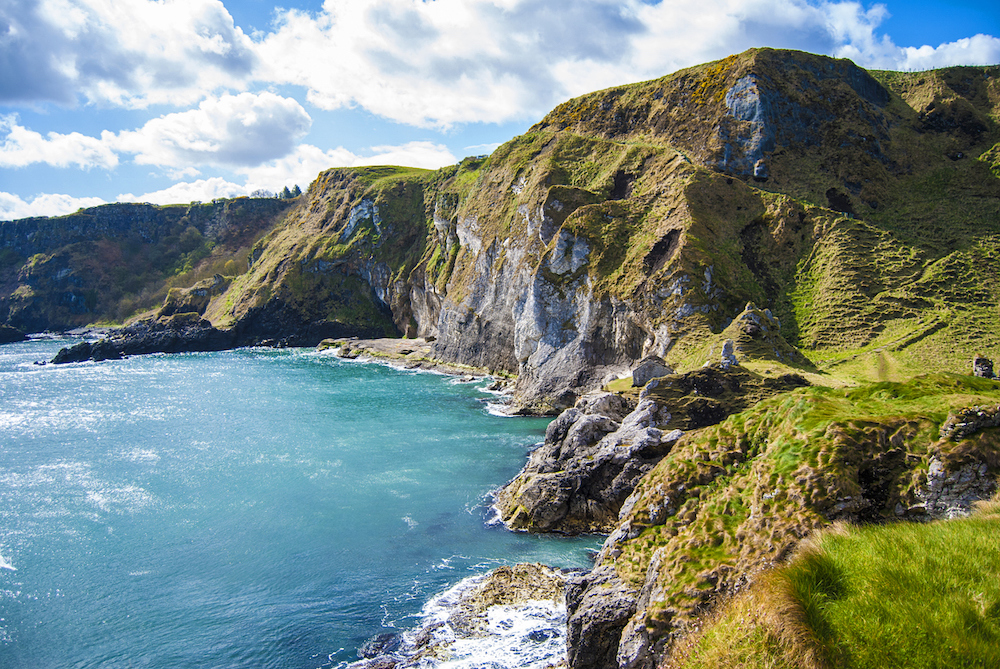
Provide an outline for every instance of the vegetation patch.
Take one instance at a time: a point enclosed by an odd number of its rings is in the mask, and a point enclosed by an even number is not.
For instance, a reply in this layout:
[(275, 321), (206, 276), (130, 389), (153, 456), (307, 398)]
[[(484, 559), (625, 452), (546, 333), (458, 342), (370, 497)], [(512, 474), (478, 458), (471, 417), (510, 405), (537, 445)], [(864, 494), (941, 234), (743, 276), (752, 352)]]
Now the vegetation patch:
[(836, 520), (877, 523), (894, 520), (914, 509), (919, 519), (921, 496), (932, 457), (950, 472), (969, 462), (984, 463), (992, 477), (1000, 470), (1000, 430), (991, 427), (959, 441), (940, 437), (940, 429), (951, 414), (973, 405), (1000, 404), (1000, 382), (958, 375), (932, 374), (904, 383), (882, 383), (847, 390), (819, 387), (803, 388), (763, 401), (748, 410), (685, 436), (637, 487), (630, 513), (623, 520), (631, 537), (615, 548), (614, 564), (620, 576), (637, 587), (658, 591), (648, 621), (654, 629), (684, 628), (717, 599), (766, 566), (784, 561), (804, 537)]
[(681, 646), (668, 666), (672, 669), (726, 666), (819, 669), (834, 667), (849, 669), (896, 667), (923, 669), (948, 666), (991, 668), (1000, 664), (1000, 555), (994, 541), (1000, 530), (1000, 501), (985, 502), (971, 517), (923, 524), (905, 523), (859, 527), (840, 526), (817, 534), (788, 565), (764, 574), (748, 593), (738, 597), (705, 622), (705, 629)]

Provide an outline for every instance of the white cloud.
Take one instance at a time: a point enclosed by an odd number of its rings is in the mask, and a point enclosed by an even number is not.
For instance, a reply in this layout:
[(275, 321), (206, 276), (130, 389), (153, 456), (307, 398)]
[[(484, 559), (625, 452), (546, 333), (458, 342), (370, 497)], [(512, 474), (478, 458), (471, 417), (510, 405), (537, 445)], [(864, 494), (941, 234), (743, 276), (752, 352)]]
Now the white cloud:
[(298, 146), (292, 155), (252, 168), (239, 171), (247, 177), (247, 190), (265, 189), (277, 192), (286, 186), (300, 185), (304, 190), (321, 171), (334, 167), (350, 167), (366, 165), (397, 165), (433, 169), (456, 163), (457, 159), (444, 145), (417, 141), (398, 146), (379, 146), (371, 148), (372, 155), (362, 156), (341, 147), (325, 151), (314, 146), (306, 144)]
[(220, 0), (5, 0), (0, 5), (0, 26), (7, 27), (0, 47), (0, 102), (54, 101), (68, 104), (79, 100), (142, 108), (150, 104), (191, 104), (218, 88), (241, 89), (257, 63), (253, 42), (233, 22), (232, 18)]
[(940, 46), (898, 46), (878, 29), (888, 14), (883, 4), (866, 5), (853, 0), (659, 0), (434, 0), (326, 0), (320, 11), (278, 10), (273, 32), (245, 35), (220, 0), (4, 0), (0, 5), (0, 26), (7, 26), (0, 48), (0, 102), (79, 101), (138, 107), (156, 103), (182, 107), (262, 83), (303, 86), (310, 102), (326, 110), (357, 106), (408, 125), (445, 128), (458, 123), (497, 122), (537, 117), (565, 98), (606, 86), (655, 77), (757, 46), (800, 49), (854, 59), (860, 66), (907, 69), (1000, 60), (996, 37), (978, 35)]
[(65, 167), (74, 166), (86, 169), (97, 167), (108, 169), (114, 168), (118, 163), (118, 156), (109, 148), (104, 140), (76, 133), (62, 134), (51, 132), (45, 136), (19, 125), (15, 114), (0, 117), (0, 168), (23, 167), (33, 164), (42, 163), (57, 167)]
[(975, 36), (940, 45), (935, 48), (926, 45), (918, 48), (910, 47), (901, 49), (902, 57), (896, 59), (896, 65), (905, 70), (924, 70), (964, 64), (983, 65), (1000, 63), (1000, 38), (979, 34)]
[(702, 0), (696, 4), (679, 0), (554, 0), (544, 3), (521, 0), (352, 0), (328, 0), (316, 15), (289, 9), (280, 15), (276, 29), (257, 43), (262, 62), (256, 76), (268, 81), (305, 86), (310, 102), (327, 110), (357, 105), (387, 118), (412, 125), (446, 128), (456, 123), (505, 121), (539, 116), (565, 98), (608, 86), (651, 78), (757, 46), (798, 49), (851, 58), (864, 67), (896, 68), (931, 67), (969, 62), (996, 62), (999, 57), (995, 37), (978, 36), (934, 48), (902, 48), (878, 30), (889, 14), (882, 3), (869, 6), (850, 0)]
[(294, 148), (295, 142), (307, 133), (311, 125), (311, 118), (297, 101), (267, 92), (257, 94), (245, 93), (206, 99), (196, 109), (170, 114), (151, 120), (138, 130), (121, 132), (112, 142), (116, 150), (135, 154), (135, 163), (187, 169), (193, 165), (252, 166), (288, 155)]
[(381, 116), (414, 125), (446, 127), (455, 123), (475, 121), (497, 122), (540, 112), (568, 93), (566, 88), (554, 75), (554, 67), (567, 61), (585, 63), (622, 62), (630, 50), (630, 38), (645, 29), (633, 16), (633, 2), (619, 3), (594, 0), (563, 0), (544, 3), (506, 2), (502, 6), (488, 0), (437, 0), (429, 4), (412, 0), (365, 0), (347, 3), (327, 0), (321, 13), (315, 16), (291, 10), (282, 15), (280, 27), (259, 44), (262, 67), (259, 76), (272, 81), (306, 86), (310, 102), (327, 110), (357, 104)]
[(156, 204), (174, 204), (198, 201), (206, 202), (218, 198), (229, 198), (243, 196), (249, 194), (248, 188), (227, 181), (219, 176), (192, 182), (184, 182), (175, 184), (165, 189), (137, 196), (130, 193), (118, 195), (117, 202), (146, 202)]
[(94, 197), (78, 198), (63, 194), (38, 194), (28, 202), (17, 195), (0, 191), (0, 220), (14, 220), (22, 218), (41, 216), (57, 216), (71, 213), (81, 208), (91, 207), (105, 204), (104, 200)]
[(235, 197), (247, 195), (258, 189), (279, 192), (286, 186), (299, 185), (304, 191), (321, 171), (334, 167), (347, 167), (392, 164), (432, 169), (458, 162), (445, 146), (428, 142), (411, 142), (403, 145), (371, 147), (371, 155), (363, 156), (342, 148), (325, 151), (311, 145), (300, 145), (288, 156), (253, 167), (238, 169), (237, 172), (245, 177), (245, 183), (241, 185), (218, 177), (178, 183), (158, 191), (137, 195), (130, 193), (120, 194), (116, 200), (128, 202), (148, 202), (156, 204), (172, 204)]

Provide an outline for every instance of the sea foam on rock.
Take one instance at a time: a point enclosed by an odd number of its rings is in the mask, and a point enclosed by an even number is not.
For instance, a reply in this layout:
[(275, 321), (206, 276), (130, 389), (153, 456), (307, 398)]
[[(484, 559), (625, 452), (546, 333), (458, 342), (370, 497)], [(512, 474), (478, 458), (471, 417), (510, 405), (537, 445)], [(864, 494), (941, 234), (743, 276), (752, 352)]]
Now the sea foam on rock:
[(354, 669), (401, 669), (443, 667), (454, 669), (472, 669), (488, 666), (497, 669), (541, 669), (564, 664), (566, 652), (566, 573), (540, 564), (519, 564), (497, 568), (487, 574), (467, 578), (431, 600), (422, 610), (420, 627), (398, 634), (384, 633), (372, 638), (358, 650), (362, 660), (350, 666)]

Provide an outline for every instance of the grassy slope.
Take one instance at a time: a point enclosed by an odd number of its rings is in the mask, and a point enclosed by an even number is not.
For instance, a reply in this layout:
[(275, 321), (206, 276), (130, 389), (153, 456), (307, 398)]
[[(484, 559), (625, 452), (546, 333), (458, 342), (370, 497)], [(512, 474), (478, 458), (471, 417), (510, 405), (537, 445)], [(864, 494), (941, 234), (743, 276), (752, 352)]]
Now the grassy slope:
[[(557, 129), (636, 145), (669, 146), (697, 162), (714, 163), (724, 152), (715, 130), (726, 116), (725, 93), (736, 81), (751, 74), (771, 86), (773, 97), (797, 115), (814, 113), (817, 123), (802, 130), (808, 140), (795, 146), (783, 145), (780, 134), (776, 150), (769, 156), (771, 177), (765, 182), (746, 182), (760, 203), (748, 219), (739, 203), (719, 203), (725, 191), (709, 176), (685, 194), (694, 219), (731, 223), (722, 243), (704, 238), (705, 255), (691, 260), (720, 270), (719, 282), (731, 296), (740, 295), (774, 311), (782, 323), (782, 335), (831, 375), (831, 382), (851, 380), (901, 380), (928, 370), (965, 370), (972, 355), (1000, 350), (1000, 292), (996, 268), (1000, 260), (1000, 179), (996, 178), (1000, 84), (997, 68), (957, 68), (925, 73), (873, 73), (892, 93), (884, 106), (861, 100), (846, 84), (847, 77), (864, 78), (846, 62), (764, 49), (751, 51), (644, 83), (596, 92), (561, 104), (534, 129), (539, 132)], [(706, 348), (681, 341), (669, 360), (682, 369), (702, 363)], [(825, 81), (817, 75), (832, 67), (843, 71), (843, 79)]]
[(983, 668), (1000, 666), (1000, 518), (1000, 500), (985, 504), (971, 517), (927, 524), (902, 524), (824, 531), (787, 565), (770, 573), (748, 592), (726, 605), (669, 665), (677, 669), (698, 669), (710, 667), (783, 667), (866, 669), (905, 667), (915, 669), (958, 666)]
[(635, 538), (622, 542), (612, 558), (619, 574), (636, 587), (653, 588), (659, 601), (651, 605), (647, 625), (662, 633), (677, 627), (688, 628), (715, 598), (755, 575), (764, 566), (783, 562), (804, 536), (838, 518), (870, 522), (894, 519), (897, 502), (908, 508), (917, 501), (915, 490), (925, 481), (929, 459), (936, 456), (950, 471), (969, 459), (989, 461), (991, 476), (1000, 471), (1000, 429), (985, 430), (959, 442), (939, 438), (940, 427), (951, 413), (969, 405), (1000, 404), (1000, 382), (936, 373), (904, 383), (883, 383), (851, 389), (805, 388), (770, 399), (719, 424), (691, 433), (638, 485), (634, 503), (623, 519)]

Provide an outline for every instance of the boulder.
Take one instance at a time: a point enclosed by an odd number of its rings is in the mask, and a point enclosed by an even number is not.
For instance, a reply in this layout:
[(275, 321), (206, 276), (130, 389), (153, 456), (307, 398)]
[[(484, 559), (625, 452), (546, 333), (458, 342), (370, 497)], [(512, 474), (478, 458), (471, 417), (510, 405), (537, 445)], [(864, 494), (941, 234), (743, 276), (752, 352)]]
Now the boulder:
[(567, 662), (570, 669), (600, 669), (618, 666), (619, 645), (623, 629), (635, 612), (639, 593), (618, 577), (613, 564), (606, 564), (586, 573), (570, 576), (567, 582), (566, 596), (568, 617), (567, 624)]
[(994, 372), (993, 361), (984, 357), (976, 355), (973, 360), (972, 367), (974, 376), (984, 378), (996, 378)]
[(636, 387), (642, 387), (646, 385), (650, 379), (666, 376), (675, 372), (662, 358), (655, 356), (648, 356), (640, 361), (632, 371), (633, 385)]
[(26, 336), (25, 333), (15, 328), (5, 325), (0, 325), (0, 344), (11, 343), (26, 340)]

